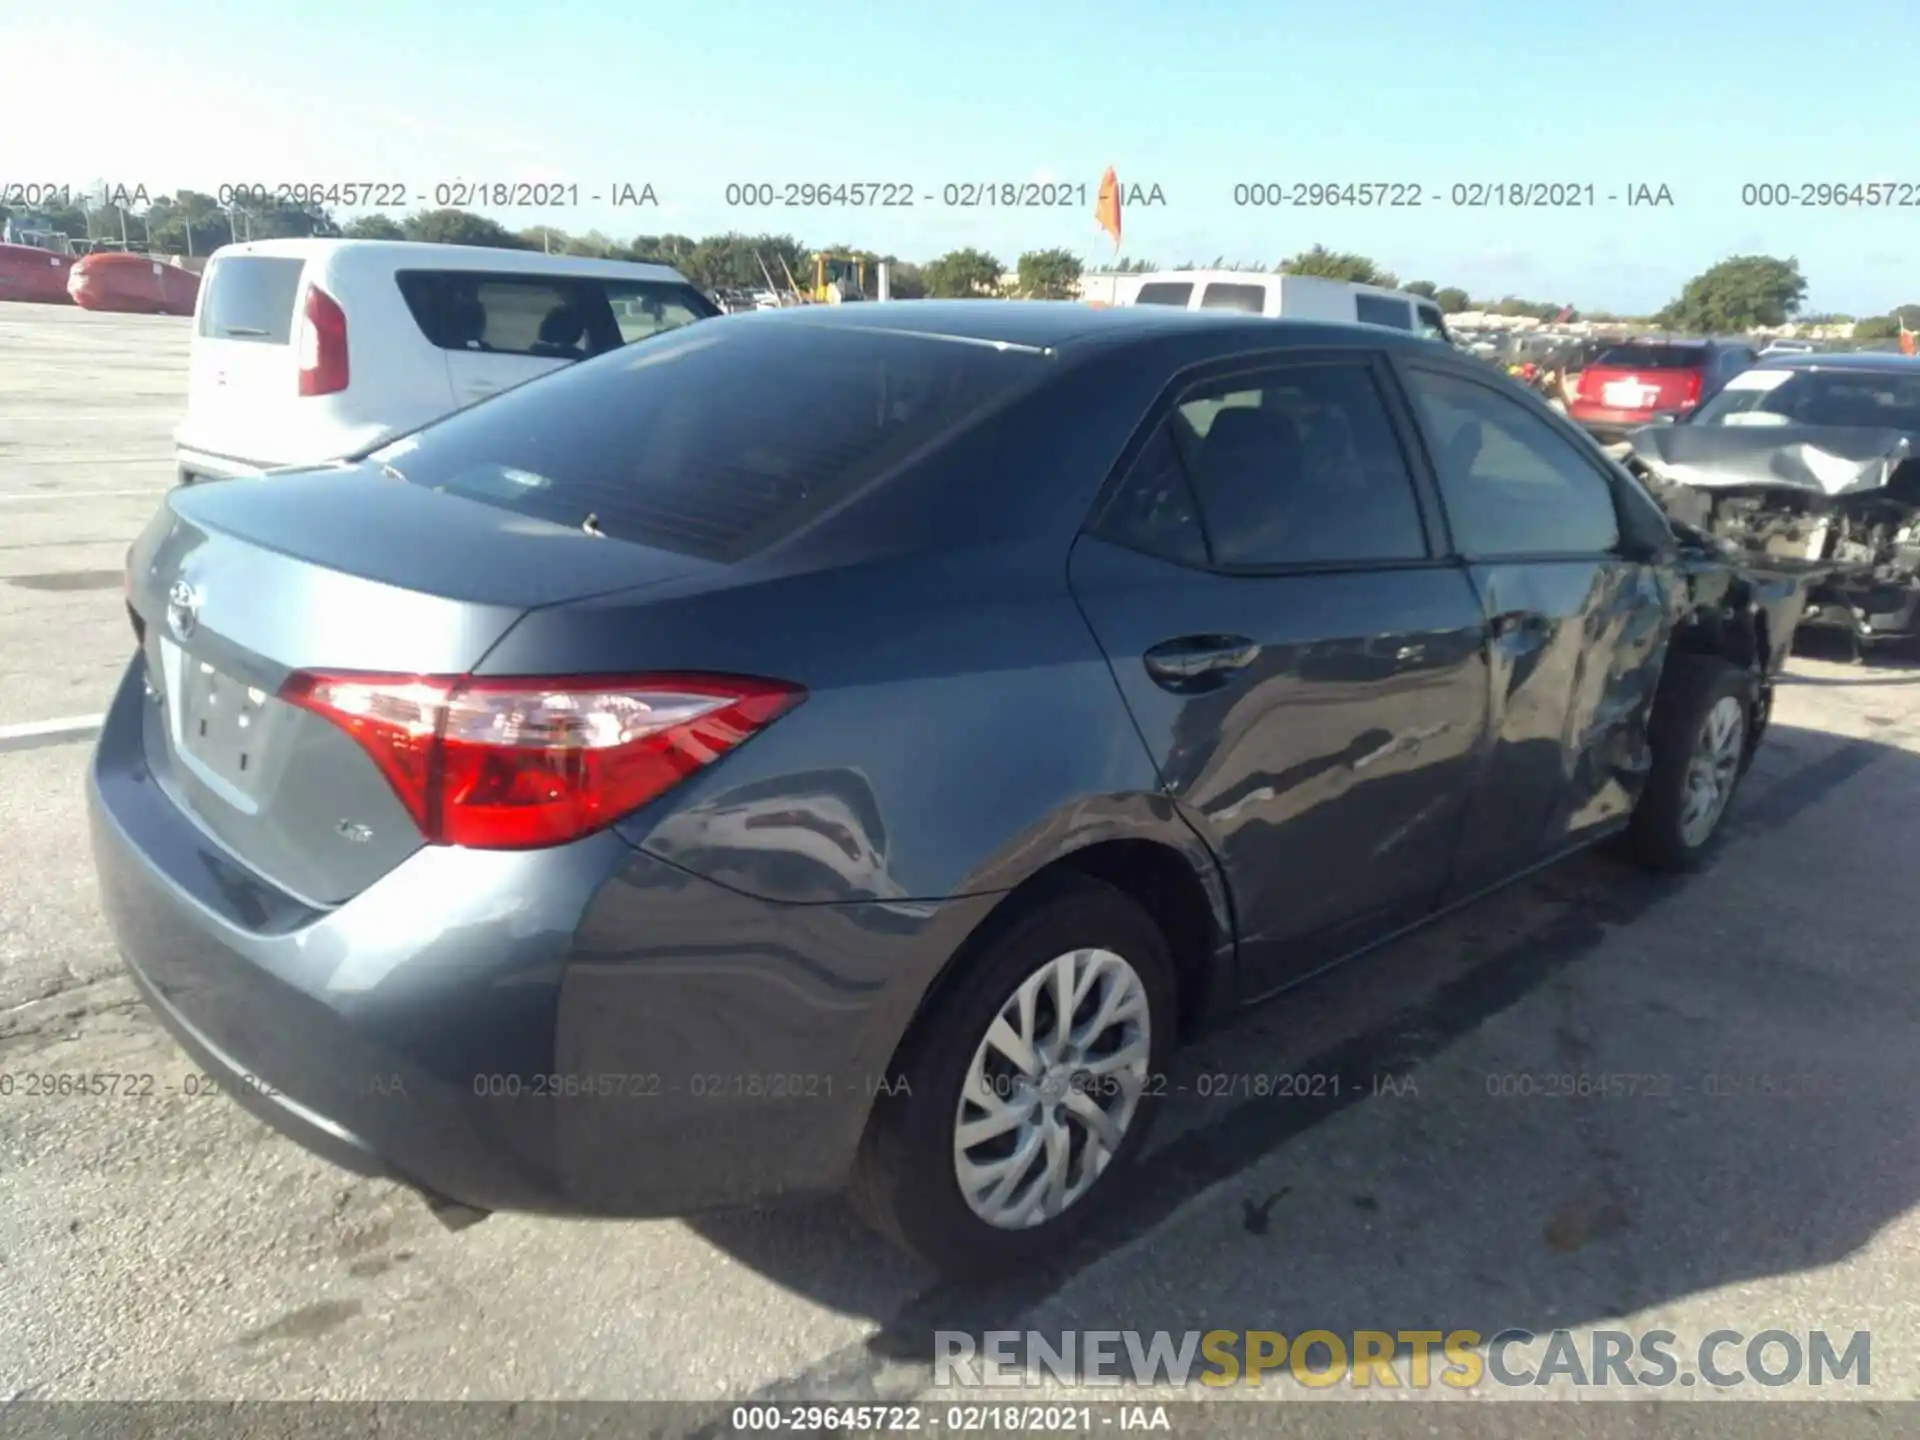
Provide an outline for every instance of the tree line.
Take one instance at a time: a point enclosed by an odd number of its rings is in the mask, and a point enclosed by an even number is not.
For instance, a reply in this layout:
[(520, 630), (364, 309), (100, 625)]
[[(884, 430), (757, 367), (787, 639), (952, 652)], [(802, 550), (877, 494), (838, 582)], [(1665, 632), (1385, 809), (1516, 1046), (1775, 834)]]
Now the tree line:
[[(545, 225), (514, 230), (486, 216), (451, 208), (421, 210), (401, 217), (375, 213), (339, 222), (325, 208), (261, 199), (227, 208), (213, 195), (183, 190), (156, 197), (140, 212), (110, 205), (41, 211), (57, 231), (111, 242), (125, 238), (163, 253), (202, 255), (236, 240), (323, 236), (479, 245), (668, 264), (707, 290), (810, 286), (817, 252), (864, 263), (866, 290), (873, 294), (879, 262), (890, 264), (890, 291), (896, 298), (957, 298), (1004, 293), (1011, 277), (1016, 295), (1039, 299), (1071, 298), (1088, 270), (1074, 252), (1060, 248), (1026, 251), (1010, 266), (991, 253), (969, 246), (920, 262), (846, 243), (811, 248), (789, 234), (639, 235), (623, 241), (594, 230), (578, 234)], [(1733, 333), (1800, 320), (1854, 321), (1856, 338), (1888, 338), (1905, 325), (1920, 328), (1920, 305), (1904, 305), (1881, 317), (1802, 315), (1807, 284), (1795, 258), (1733, 256), (1692, 277), (1668, 305), (1646, 320), (1662, 328), (1703, 333)], [(1562, 316), (1600, 321), (1629, 318), (1594, 311), (1583, 316), (1571, 303), (1509, 296), (1476, 298), (1460, 287), (1422, 279), (1405, 281), (1364, 255), (1315, 246), (1271, 265), (1186, 259), (1169, 268), (1139, 257), (1104, 266), (1104, 273), (1203, 268), (1309, 275), (1410, 291), (1434, 300), (1444, 313), (1478, 312), (1551, 320)]]

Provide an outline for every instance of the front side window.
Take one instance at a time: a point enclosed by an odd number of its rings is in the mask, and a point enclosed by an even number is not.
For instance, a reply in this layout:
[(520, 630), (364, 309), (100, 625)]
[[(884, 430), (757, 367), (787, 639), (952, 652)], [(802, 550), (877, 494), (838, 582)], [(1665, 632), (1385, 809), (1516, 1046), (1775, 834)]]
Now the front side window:
[(688, 285), (646, 281), (633, 282), (609, 280), (602, 283), (623, 342), (628, 344), (717, 314), (719, 308)]
[(1409, 368), (1407, 382), (1433, 448), (1433, 460), (1458, 550), (1471, 557), (1607, 553), (1618, 547), (1619, 529), (1611, 489), (1599, 470), (1543, 420), (1491, 386), (1432, 370)]

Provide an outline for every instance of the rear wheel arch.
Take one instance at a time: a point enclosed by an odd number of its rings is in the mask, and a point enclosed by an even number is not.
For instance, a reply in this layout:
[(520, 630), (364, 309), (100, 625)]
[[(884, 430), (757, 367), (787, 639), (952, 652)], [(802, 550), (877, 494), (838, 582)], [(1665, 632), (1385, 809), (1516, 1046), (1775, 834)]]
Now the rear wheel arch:
[(1229, 987), (1220, 962), (1233, 937), (1224, 892), (1210, 863), (1169, 842), (1145, 839), (1103, 839), (1070, 850), (1042, 866), (1008, 891), (959, 946), (924, 992), (895, 1049), (889, 1073), (897, 1073), (902, 1058), (972, 960), (1033, 909), (1079, 883), (1091, 881), (1110, 886), (1142, 905), (1159, 928), (1174, 959), (1180, 1034), (1190, 1034), (1228, 998)]

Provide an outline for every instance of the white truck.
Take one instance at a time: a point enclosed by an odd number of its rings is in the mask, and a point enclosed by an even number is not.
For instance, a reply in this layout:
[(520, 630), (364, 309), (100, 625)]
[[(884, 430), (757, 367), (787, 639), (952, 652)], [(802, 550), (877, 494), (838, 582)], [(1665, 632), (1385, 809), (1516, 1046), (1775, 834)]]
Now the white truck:
[(1420, 334), (1443, 343), (1453, 343), (1437, 303), (1420, 295), (1375, 286), (1302, 275), (1226, 270), (1185, 270), (1127, 274), (1091, 274), (1081, 280), (1081, 300), (1109, 306), (1156, 304), (1191, 310), (1224, 310), (1280, 318), (1376, 324)]

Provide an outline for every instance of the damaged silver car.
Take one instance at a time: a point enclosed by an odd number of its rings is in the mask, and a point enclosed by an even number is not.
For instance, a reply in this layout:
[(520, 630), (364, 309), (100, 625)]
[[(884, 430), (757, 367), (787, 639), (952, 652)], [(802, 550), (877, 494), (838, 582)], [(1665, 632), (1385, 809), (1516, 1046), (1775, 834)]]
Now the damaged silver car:
[(1808, 587), (1803, 625), (1838, 631), (1849, 638), (1856, 662), (1881, 643), (1920, 634), (1920, 359), (1890, 353), (1775, 356), (1738, 376), (1686, 421), (1635, 430), (1625, 462), (1675, 519), (1765, 561), (1769, 568), (1805, 575)]

